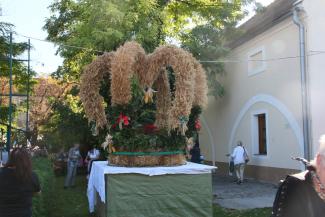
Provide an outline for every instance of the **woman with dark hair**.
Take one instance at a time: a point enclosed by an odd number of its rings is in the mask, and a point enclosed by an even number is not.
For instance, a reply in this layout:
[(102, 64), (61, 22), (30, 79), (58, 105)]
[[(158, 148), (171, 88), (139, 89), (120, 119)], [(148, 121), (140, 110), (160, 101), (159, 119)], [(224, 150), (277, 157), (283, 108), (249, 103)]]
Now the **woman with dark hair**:
[(0, 169), (0, 217), (32, 217), (32, 197), (35, 193), (39, 193), (41, 190), (39, 181), (37, 176), (32, 170), (32, 165), (31, 161), (30, 156), (26, 149), (22, 148), (14, 148), (10, 154), (9, 159), (5, 166)]

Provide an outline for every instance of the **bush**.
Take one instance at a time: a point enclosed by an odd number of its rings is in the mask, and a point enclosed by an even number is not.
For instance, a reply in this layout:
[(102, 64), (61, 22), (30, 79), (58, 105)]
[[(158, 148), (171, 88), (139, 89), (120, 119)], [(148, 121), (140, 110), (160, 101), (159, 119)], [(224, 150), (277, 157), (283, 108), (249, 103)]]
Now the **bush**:
[(49, 210), (50, 203), (49, 203), (51, 195), (54, 193), (54, 175), (51, 163), (49, 159), (37, 157), (38, 158), (33, 158), (33, 168), (34, 172), (38, 175), (39, 180), (41, 184), (42, 193), (39, 195), (34, 197), (33, 200), (33, 217), (42, 217), (49, 216), (48, 210)]

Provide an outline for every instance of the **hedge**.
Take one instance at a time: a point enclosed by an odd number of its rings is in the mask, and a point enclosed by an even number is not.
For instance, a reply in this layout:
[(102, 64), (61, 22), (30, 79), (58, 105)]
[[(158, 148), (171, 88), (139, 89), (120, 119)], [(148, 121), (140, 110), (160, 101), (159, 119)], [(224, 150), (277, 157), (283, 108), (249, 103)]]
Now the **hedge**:
[(34, 197), (33, 200), (33, 217), (42, 217), (49, 216), (49, 212), (48, 214), (49, 209), (50, 203), (49, 203), (51, 195), (55, 194), (54, 193), (54, 175), (52, 167), (50, 160), (46, 158), (42, 158), (38, 157), (39, 158), (33, 158), (33, 168), (34, 172), (38, 175), (39, 180), (41, 184), (41, 194)]

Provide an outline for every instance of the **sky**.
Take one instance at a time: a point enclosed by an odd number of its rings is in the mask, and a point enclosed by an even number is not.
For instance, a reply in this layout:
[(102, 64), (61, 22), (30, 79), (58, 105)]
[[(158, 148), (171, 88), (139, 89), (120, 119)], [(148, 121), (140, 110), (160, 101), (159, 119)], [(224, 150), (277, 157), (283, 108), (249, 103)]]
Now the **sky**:
[[(41, 39), (45, 39), (47, 35), (46, 31), (42, 29), (45, 23), (45, 19), (50, 16), (49, 12), (48, 7), (54, 0), (0, 0), (0, 6), (2, 9), (2, 13), (0, 17), (0, 21), (5, 22), (11, 23), (15, 25), (15, 32), (21, 35), (28, 36), (24, 37), (15, 35), (14, 37), (14, 41), (19, 42), (27, 42), (29, 36), (31, 41), (32, 46), (31, 55), (31, 67), (40, 75), (47, 75), (55, 71), (58, 66), (62, 64), (63, 59), (57, 55), (55, 55), (57, 49), (53, 44), (32, 39), (34, 38)], [(256, 0), (266, 6), (275, 0)], [(27, 58), (27, 52), (22, 58)]]
[[(45, 39), (47, 35), (46, 31), (41, 30), (45, 23), (45, 18), (49, 16), (49, 12), (48, 7), (54, 0), (0, 0), (0, 2), (2, 9), (2, 16), (0, 16), (0, 20), (2, 21), (11, 23), (15, 25), (15, 31), (19, 34), (35, 38), (41, 39)], [(37, 73), (42, 74), (49, 74), (55, 71), (60, 64), (62, 64), (62, 58), (55, 55), (56, 49), (52, 43), (48, 43), (35, 40), (31, 39), (32, 50), (31, 51), (31, 66)], [(14, 36), (14, 40), (18, 42), (27, 42), (28, 38), (23, 37), (19, 36)], [(23, 56), (27, 59), (27, 53)]]

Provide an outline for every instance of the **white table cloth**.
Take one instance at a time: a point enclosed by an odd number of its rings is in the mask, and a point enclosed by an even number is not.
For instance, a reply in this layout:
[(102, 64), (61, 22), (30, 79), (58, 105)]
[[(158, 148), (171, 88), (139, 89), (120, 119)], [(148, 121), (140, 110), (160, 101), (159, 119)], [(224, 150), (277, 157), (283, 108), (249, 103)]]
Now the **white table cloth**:
[(94, 213), (94, 208), (96, 204), (96, 191), (100, 195), (101, 201), (105, 203), (105, 174), (140, 174), (149, 176), (153, 176), (171, 174), (200, 174), (211, 173), (212, 169), (217, 169), (217, 167), (207, 165), (199, 164), (188, 162), (184, 165), (180, 166), (166, 167), (123, 167), (109, 166), (107, 161), (97, 161), (93, 162), (91, 171), (88, 182), (87, 194), (88, 198), (89, 206), (89, 211)]

